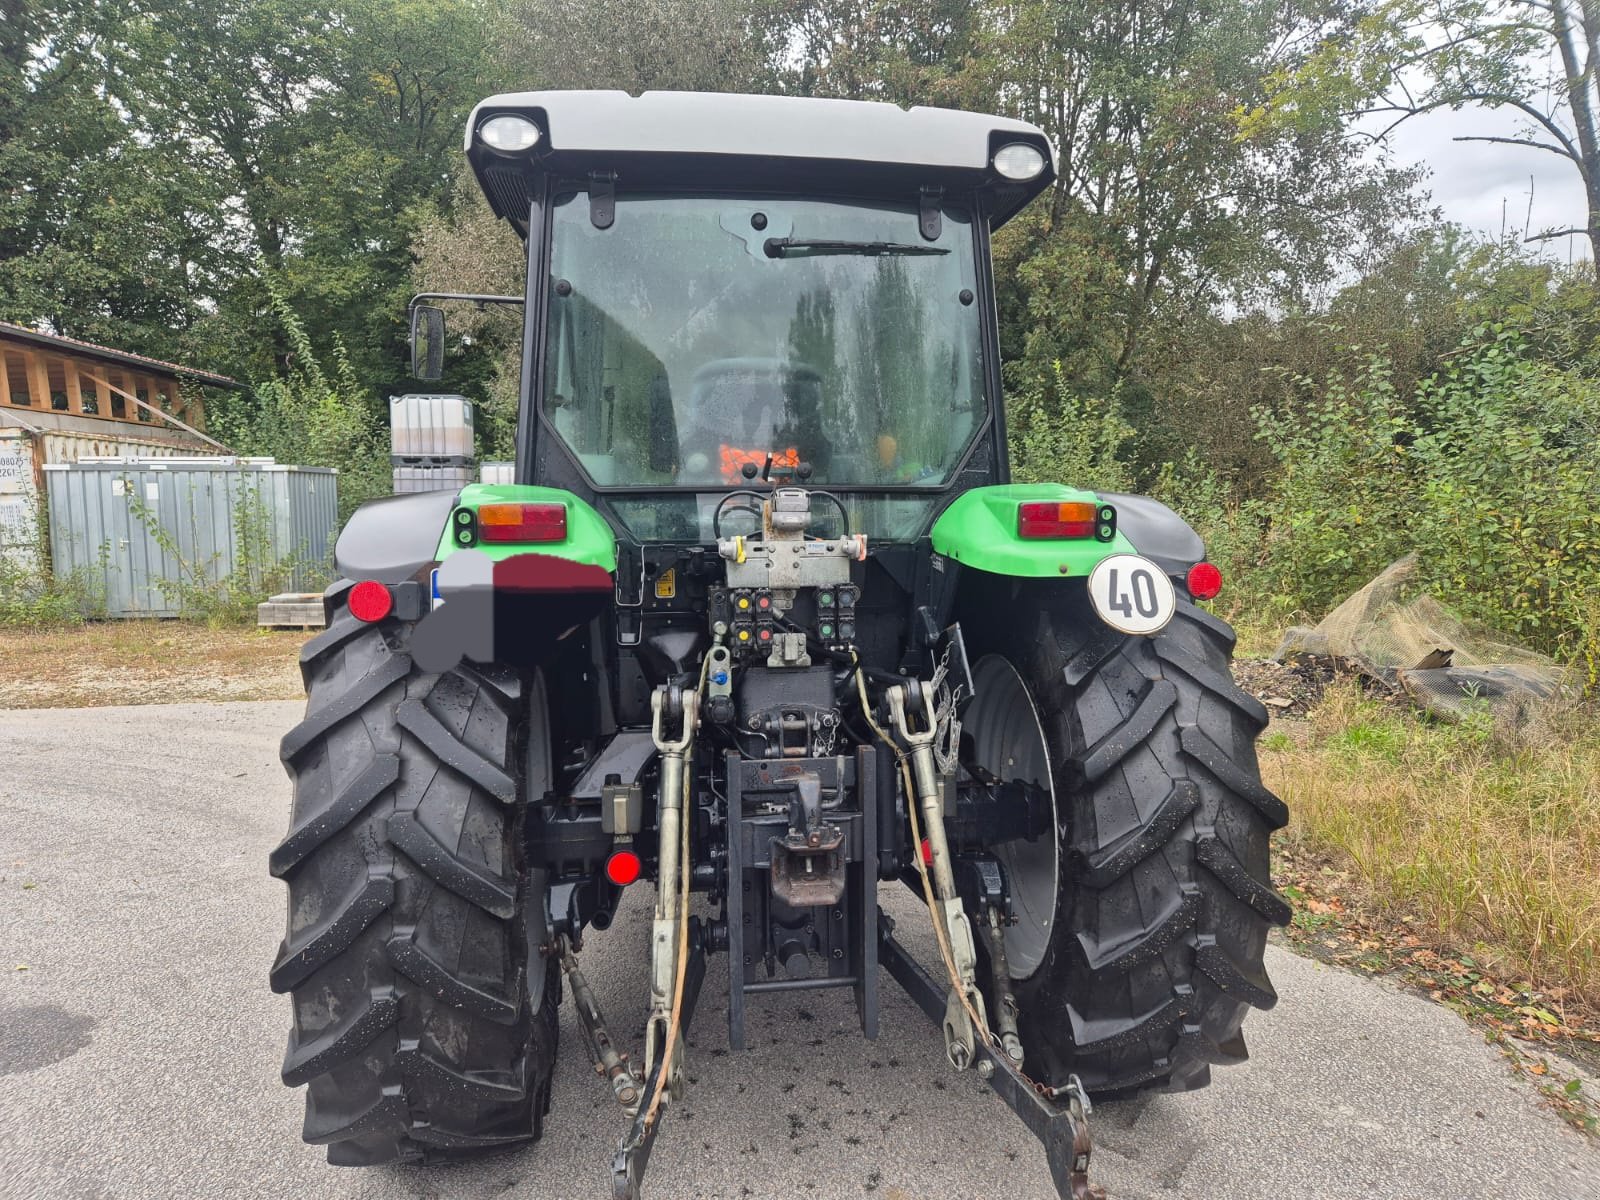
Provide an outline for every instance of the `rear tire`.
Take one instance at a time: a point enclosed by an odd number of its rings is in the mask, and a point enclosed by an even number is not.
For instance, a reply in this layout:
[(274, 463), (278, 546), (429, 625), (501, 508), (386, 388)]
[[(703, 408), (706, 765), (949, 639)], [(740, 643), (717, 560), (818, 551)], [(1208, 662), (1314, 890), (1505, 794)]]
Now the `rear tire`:
[(1211, 1065), (1241, 1062), (1248, 1056), (1241, 1029), (1246, 1011), (1277, 1002), (1262, 963), (1268, 928), (1289, 920), (1289, 906), (1270, 887), (1269, 838), (1287, 819), (1286, 807), (1261, 784), (1253, 743), (1268, 721), (1264, 708), (1234, 684), (1228, 668), (1235, 636), (1226, 624), (1180, 595), (1174, 619), (1155, 637), (1125, 637), (1099, 622), (1082, 591), (1025, 583), (992, 610), (1008, 614), (979, 648), (1010, 661), (1033, 701), (1055, 790), (1058, 871), (1054, 915), (1040, 936), (1046, 943), (1033, 971), (1014, 983), (1029, 1074), (1058, 1085), (1076, 1073), (1091, 1094), (1105, 1096), (1149, 1087), (1181, 1092), (1206, 1085)]
[(329, 590), (327, 629), (304, 646), (300, 659), (308, 693), (306, 718), (282, 740), (281, 756), (295, 786), (291, 830), (271, 855), (270, 870), (290, 888), (288, 932), (271, 972), (272, 988), (293, 994), (293, 1024), (282, 1074), (286, 1085), (307, 1085), (304, 1139), (328, 1147), (328, 1161), (341, 1166), (406, 1161), (506, 1148), (538, 1139), (547, 1110), (557, 1037), (559, 974), (537, 954), (543, 935), (543, 879), (521, 863), (520, 730), (546, 736), (541, 690), (498, 668), (460, 666), (442, 674), (421, 673), (408, 655), (410, 627), (394, 621), (366, 625), (349, 614), (346, 583)]

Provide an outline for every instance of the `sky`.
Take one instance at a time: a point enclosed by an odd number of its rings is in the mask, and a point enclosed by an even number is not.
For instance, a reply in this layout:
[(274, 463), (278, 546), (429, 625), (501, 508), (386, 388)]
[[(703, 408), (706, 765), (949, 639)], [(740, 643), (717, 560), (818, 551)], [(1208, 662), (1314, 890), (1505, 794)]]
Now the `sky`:
[[(1585, 225), (1586, 205), (1581, 182), (1574, 164), (1549, 152), (1495, 144), (1454, 141), (1459, 136), (1519, 136), (1526, 120), (1508, 111), (1467, 108), (1460, 111), (1441, 110), (1408, 120), (1390, 135), (1389, 146), (1396, 166), (1420, 163), (1430, 170), (1423, 184), (1446, 219), (1494, 240), (1504, 231), (1534, 232)], [(1563, 263), (1589, 257), (1588, 240), (1575, 236), (1541, 243), (1540, 253)], [(1530, 186), (1532, 193), (1532, 219), (1529, 223)]]

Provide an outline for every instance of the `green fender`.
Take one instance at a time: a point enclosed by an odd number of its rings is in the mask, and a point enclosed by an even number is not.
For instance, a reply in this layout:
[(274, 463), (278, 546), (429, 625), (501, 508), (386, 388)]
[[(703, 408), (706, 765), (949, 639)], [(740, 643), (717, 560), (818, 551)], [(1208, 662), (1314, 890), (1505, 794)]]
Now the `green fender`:
[(934, 552), (971, 568), (1006, 576), (1035, 578), (1086, 577), (1101, 560), (1114, 554), (1138, 552), (1119, 527), (1109, 540), (1092, 539), (1024, 540), (1018, 536), (1018, 505), (1027, 501), (1102, 503), (1095, 493), (1054, 483), (993, 485), (971, 489), (952, 502), (932, 525), (931, 536)]
[(614, 575), (617, 561), (615, 533), (595, 509), (581, 498), (566, 490), (532, 485), (473, 484), (462, 489), (439, 536), (435, 559), (442, 561), (455, 551), (466, 547), (459, 545), (454, 535), (458, 514), (464, 511), (474, 512), (481, 505), (497, 503), (561, 503), (567, 510), (566, 538), (560, 542), (516, 543), (475, 543), (472, 547), (496, 562), (530, 551), (604, 569)]

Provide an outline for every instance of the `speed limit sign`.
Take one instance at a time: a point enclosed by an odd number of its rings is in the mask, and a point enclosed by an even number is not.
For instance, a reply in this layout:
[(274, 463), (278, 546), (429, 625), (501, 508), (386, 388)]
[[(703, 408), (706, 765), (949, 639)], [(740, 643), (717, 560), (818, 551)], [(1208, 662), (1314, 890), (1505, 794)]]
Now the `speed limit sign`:
[(1165, 573), (1152, 562), (1138, 555), (1118, 554), (1102, 560), (1091, 573), (1087, 584), (1091, 601), (1101, 619), (1118, 631), (1129, 634), (1145, 635), (1157, 633), (1167, 625), (1175, 611), (1176, 600), (1173, 585)]

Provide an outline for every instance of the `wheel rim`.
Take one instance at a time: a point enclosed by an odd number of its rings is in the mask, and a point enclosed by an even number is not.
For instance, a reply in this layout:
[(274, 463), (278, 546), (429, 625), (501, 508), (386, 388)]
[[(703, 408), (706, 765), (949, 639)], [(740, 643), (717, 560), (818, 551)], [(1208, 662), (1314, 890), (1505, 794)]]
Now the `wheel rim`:
[(1011, 977), (1025, 980), (1037, 970), (1046, 953), (1057, 903), (1058, 861), (1056, 802), (1047, 744), (1037, 710), (1018, 672), (1006, 658), (991, 654), (978, 661), (973, 671), (975, 694), (963, 720), (963, 731), (970, 736), (975, 763), (1003, 782), (1018, 781), (1042, 785), (1051, 797), (1052, 818), (1048, 834), (1033, 841), (1012, 841), (995, 846), (992, 851), (1007, 875), (1017, 924), (1006, 929), (1005, 946)]

